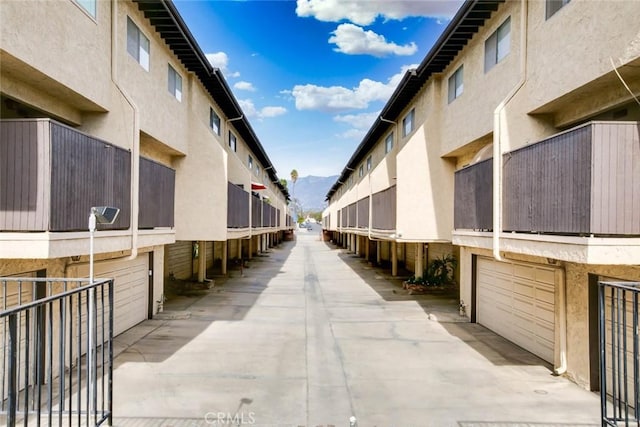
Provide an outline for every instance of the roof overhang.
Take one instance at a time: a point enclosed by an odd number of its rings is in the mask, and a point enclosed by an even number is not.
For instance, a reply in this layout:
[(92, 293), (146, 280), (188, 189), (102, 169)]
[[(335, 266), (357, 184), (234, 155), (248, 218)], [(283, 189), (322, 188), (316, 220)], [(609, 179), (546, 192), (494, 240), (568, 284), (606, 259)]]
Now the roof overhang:
[(392, 124), (387, 121), (397, 122), (399, 116), (433, 74), (444, 71), (471, 39), (505, 0), (467, 0), (460, 8), (452, 20), (416, 69), (407, 70), (405, 74), (381, 112), (378, 118), (371, 127), (347, 163), (338, 179), (330, 189), (326, 196), (326, 200), (330, 199), (340, 186), (356, 168), (366, 155), (387, 131)]

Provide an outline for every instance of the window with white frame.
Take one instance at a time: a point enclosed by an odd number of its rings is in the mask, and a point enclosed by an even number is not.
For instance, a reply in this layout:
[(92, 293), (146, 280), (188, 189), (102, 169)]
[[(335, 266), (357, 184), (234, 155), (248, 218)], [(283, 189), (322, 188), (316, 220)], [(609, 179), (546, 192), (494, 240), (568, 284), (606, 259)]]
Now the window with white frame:
[(386, 137), (385, 142), (385, 154), (388, 154), (393, 148), (394, 141), (393, 140), (393, 132), (392, 132)]
[(546, 0), (546, 19), (548, 19), (552, 16), (567, 4), (571, 1), (569, 0)]
[(366, 167), (367, 171), (370, 171), (372, 167), (372, 157), (370, 154), (366, 160)]
[(210, 107), (210, 114), (209, 121), (210, 127), (213, 131), (215, 134), (220, 135), (221, 128), (220, 130), (220, 128), (221, 120), (217, 113), (215, 112), (213, 108)]
[(492, 68), (509, 54), (510, 50), (510, 16), (499, 27), (485, 42), (485, 73), (492, 69)]
[(405, 137), (411, 133), (414, 129), (414, 123), (415, 109), (412, 109), (403, 119), (402, 124), (403, 122), (403, 137)]
[(95, 18), (96, 16), (96, 12), (97, 0), (76, 0), (77, 3), (84, 9), (93, 17)]
[(253, 159), (251, 155), (248, 155), (248, 167), (251, 171), (253, 168)]
[(229, 139), (228, 144), (232, 151), (236, 152), (237, 150), (237, 140), (235, 135), (230, 131), (229, 132)]
[(182, 78), (174, 68), (170, 65), (168, 65), (168, 91), (180, 102), (182, 98)]
[(463, 66), (460, 66), (450, 77), (448, 81), (448, 102), (450, 103), (463, 94)]
[(259, 164), (256, 164), (255, 173), (255, 175), (259, 177), (260, 175), (260, 169), (261, 169)]
[(132, 18), (127, 17), (127, 52), (147, 71), (149, 71), (150, 47), (149, 39), (145, 36), (131, 19)]
[(359, 170), (359, 177), (362, 177), (364, 174), (364, 165), (360, 165)]

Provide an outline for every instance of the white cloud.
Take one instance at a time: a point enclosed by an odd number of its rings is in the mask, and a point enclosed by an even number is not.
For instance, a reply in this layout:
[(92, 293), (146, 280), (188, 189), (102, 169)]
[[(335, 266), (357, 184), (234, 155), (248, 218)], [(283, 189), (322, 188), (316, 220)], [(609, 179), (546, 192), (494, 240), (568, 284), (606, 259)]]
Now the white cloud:
[(279, 106), (266, 106), (268, 107), (263, 107), (260, 111), (260, 117), (276, 117), (284, 114), (287, 112), (286, 108)]
[(352, 128), (342, 133), (336, 134), (336, 137), (343, 139), (359, 141), (361, 141), (364, 137), (366, 135), (367, 129), (360, 129)]
[(371, 112), (356, 114), (342, 115), (338, 115), (333, 118), (334, 121), (350, 125), (350, 128), (344, 132), (337, 135), (339, 138), (354, 140), (361, 140), (375, 121), (379, 115), (379, 111)]
[(205, 55), (208, 60), (212, 66), (219, 68), (223, 71), (227, 69), (228, 63), (228, 55), (224, 52), (218, 52), (216, 53), (208, 53)]
[[(295, 100), (296, 109), (301, 110), (315, 110), (331, 112), (336, 112), (357, 109), (366, 109), (371, 102), (379, 101), (386, 102), (393, 92), (402, 78), (406, 70), (415, 67), (415, 65), (403, 67), (401, 72), (391, 77), (387, 83), (379, 82), (368, 79), (361, 80), (358, 86), (351, 89), (340, 86), (336, 86), (324, 87), (311, 84), (297, 85), (292, 89), (291, 94)], [(281, 93), (289, 93), (285, 91)]]
[(248, 99), (243, 100), (239, 100), (238, 102), (244, 113), (248, 117), (254, 117), (259, 119), (275, 117), (285, 114), (287, 112), (286, 108), (278, 106), (267, 106), (260, 109), (256, 108), (252, 100)]
[(359, 25), (368, 25), (374, 22), (378, 16), (386, 20), (400, 20), (411, 16), (415, 17), (420, 16), (450, 19), (462, 4), (462, 0), (365, 0), (297, 0), (296, 14), (301, 17), (313, 17), (320, 21), (331, 22), (337, 22), (347, 20)]
[(204, 54), (212, 66), (218, 68), (222, 71), (224, 75), (236, 78), (240, 76), (240, 72), (230, 72), (228, 69), (228, 61), (229, 63), (228, 55), (224, 52), (218, 52), (214, 53), (210, 53)]
[(371, 112), (358, 114), (340, 115), (334, 116), (334, 121), (349, 124), (351, 127), (362, 130), (368, 130), (377, 118), (379, 114), (379, 111)]
[(253, 85), (252, 83), (244, 81), (240, 81), (234, 84), (234, 88), (240, 90), (244, 90), (253, 92), (257, 90), (256, 89)]
[(337, 45), (335, 51), (353, 55), (362, 54), (366, 54), (378, 57), (386, 56), (391, 54), (396, 55), (413, 55), (417, 50), (417, 45), (413, 42), (407, 45), (400, 46), (392, 42), (387, 42), (384, 36), (378, 34), (370, 30), (365, 31), (363, 28), (352, 24), (341, 24), (332, 32), (333, 36), (329, 38), (329, 43), (333, 43)]

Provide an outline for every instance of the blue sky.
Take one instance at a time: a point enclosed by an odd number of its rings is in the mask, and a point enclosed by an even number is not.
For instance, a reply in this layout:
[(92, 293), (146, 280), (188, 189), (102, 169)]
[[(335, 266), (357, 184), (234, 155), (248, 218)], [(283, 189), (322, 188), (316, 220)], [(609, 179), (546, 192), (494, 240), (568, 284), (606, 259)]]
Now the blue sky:
[(406, 70), (419, 64), (460, 6), (462, 0), (256, 0), (236, 1), (174, 0), (177, 8), (212, 64), (220, 68), (281, 178), (289, 178), (290, 171), (295, 168), (302, 175), (330, 176), (340, 172), (390, 96)]

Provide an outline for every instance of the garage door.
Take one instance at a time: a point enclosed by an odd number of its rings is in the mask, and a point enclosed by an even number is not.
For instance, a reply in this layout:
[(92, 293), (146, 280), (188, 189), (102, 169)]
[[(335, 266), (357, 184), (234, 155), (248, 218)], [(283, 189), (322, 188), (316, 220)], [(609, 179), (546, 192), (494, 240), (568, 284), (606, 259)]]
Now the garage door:
[(550, 363), (554, 362), (554, 300), (558, 269), (533, 264), (501, 262), (486, 258), (478, 258), (476, 279), (477, 293), (477, 322), (483, 325)]
[[(144, 253), (132, 260), (122, 259), (118, 260), (97, 262), (94, 267), (96, 278), (115, 278), (114, 307), (114, 335), (118, 335), (146, 319), (148, 311), (148, 279), (148, 254)], [(88, 277), (88, 265), (78, 266), (72, 273), (78, 277)]]

